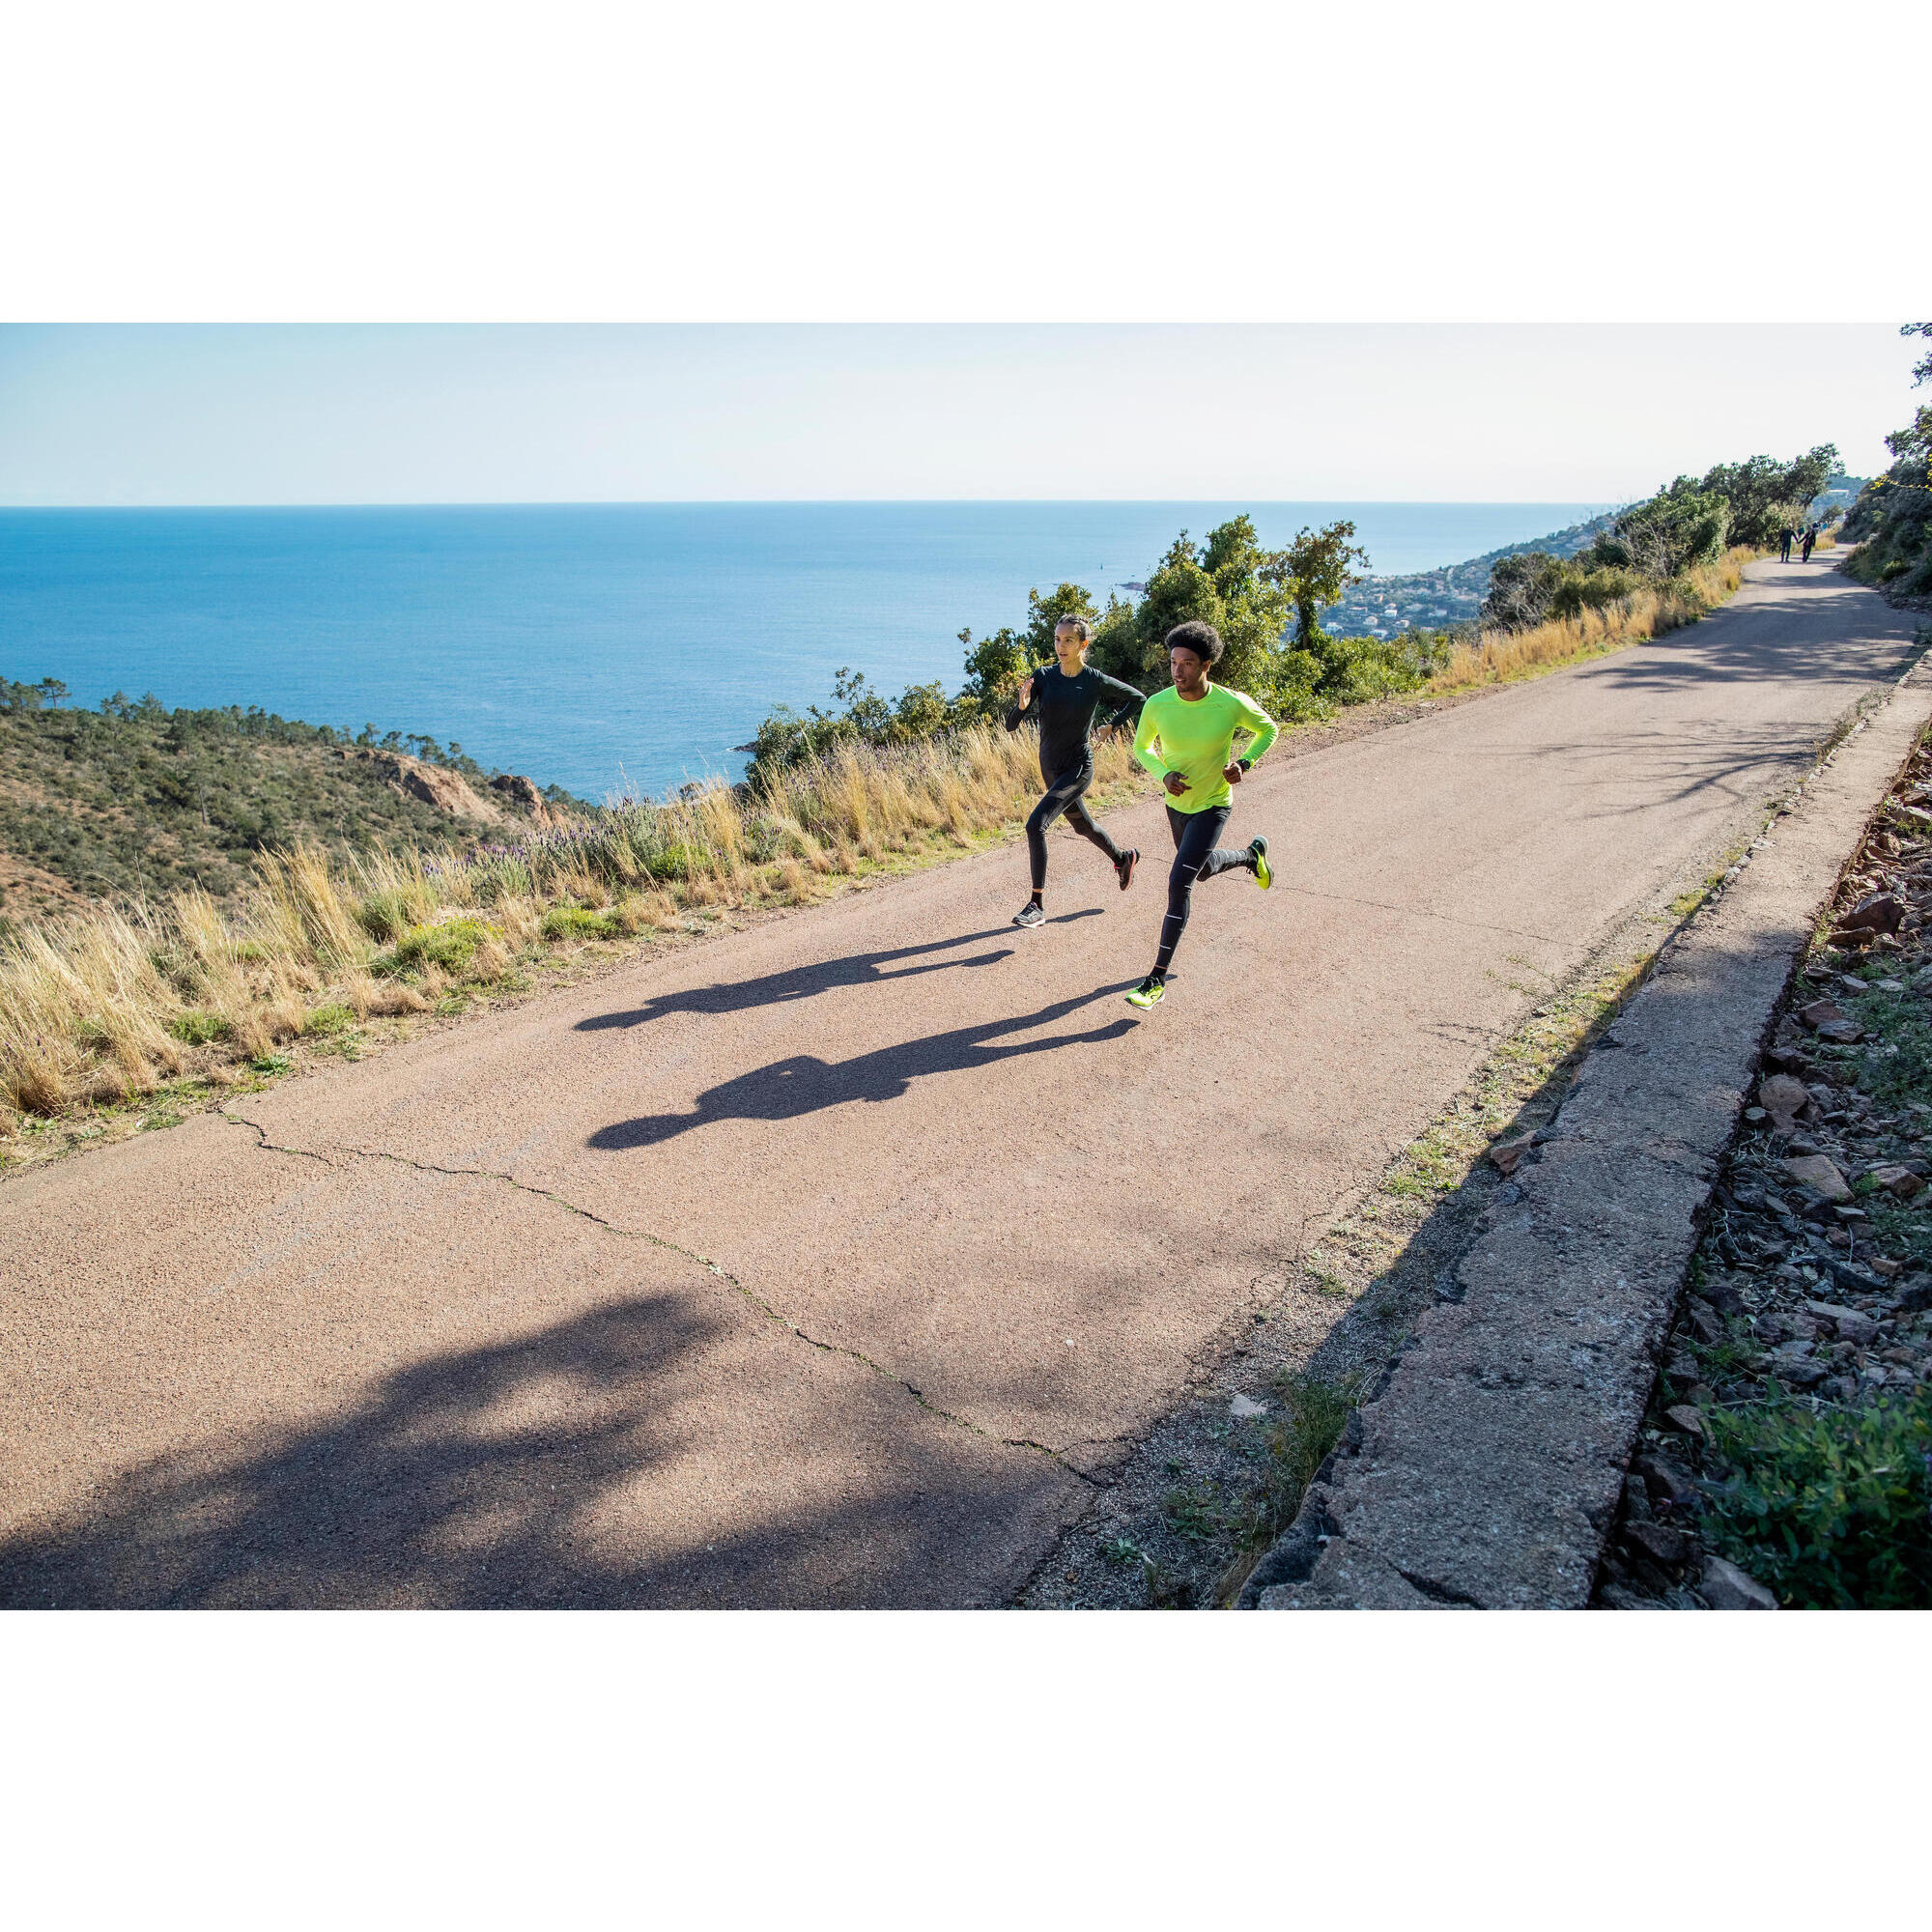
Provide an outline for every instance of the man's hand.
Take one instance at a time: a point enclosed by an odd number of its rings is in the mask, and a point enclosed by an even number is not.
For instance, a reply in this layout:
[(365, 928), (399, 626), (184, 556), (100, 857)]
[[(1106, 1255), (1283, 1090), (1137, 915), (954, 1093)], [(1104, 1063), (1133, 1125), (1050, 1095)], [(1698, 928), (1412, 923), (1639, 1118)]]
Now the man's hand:
[(1030, 675), (1023, 680), (1018, 693), (1018, 705), (1022, 711), (1031, 703), (1035, 681), (1034, 675)]
[(1189, 781), (1178, 771), (1169, 771), (1163, 778), (1164, 787), (1170, 795), (1178, 798), (1191, 788)]
[(1237, 761), (1229, 763), (1224, 769), (1223, 777), (1231, 786), (1238, 784), (1245, 774), (1245, 768)]

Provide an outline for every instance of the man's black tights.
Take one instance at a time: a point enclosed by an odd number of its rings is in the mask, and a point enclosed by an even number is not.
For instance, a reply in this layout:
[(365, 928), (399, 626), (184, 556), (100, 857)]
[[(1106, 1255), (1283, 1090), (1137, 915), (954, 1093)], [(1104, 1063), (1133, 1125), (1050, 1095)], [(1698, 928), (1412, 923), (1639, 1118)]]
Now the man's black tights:
[(1252, 867), (1250, 851), (1217, 848), (1215, 841), (1230, 817), (1231, 807), (1223, 806), (1186, 814), (1168, 806), (1167, 814), (1177, 850), (1169, 879), (1168, 906), (1161, 929), (1160, 945), (1152, 972), (1164, 978), (1188, 919), (1192, 888), (1197, 878), (1209, 877), (1227, 869)]

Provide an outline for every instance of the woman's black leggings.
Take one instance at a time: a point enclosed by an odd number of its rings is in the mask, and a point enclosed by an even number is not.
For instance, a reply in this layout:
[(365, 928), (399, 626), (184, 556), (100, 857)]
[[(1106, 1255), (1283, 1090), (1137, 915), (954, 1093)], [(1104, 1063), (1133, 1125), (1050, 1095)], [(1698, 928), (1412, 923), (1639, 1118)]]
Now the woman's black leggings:
[(1033, 890), (1043, 889), (1047, 868), (1046, 831), (1063, 813), (1069, 828), (1091, 840), (1118, 867), (1124, 853), (1088, 812), (1081, 799), (1094, 778), (1092, 758), (1055, 778), (1041, 769), (1046, 790), (1026, 822)]
[(1153, 971), (1165, 975), (1189, 916), (1192, 888), (1197, 878), (1209, 877), (1227, 869), (1250, 867), (1249, 851), (1217, 848), (1215, 841), (1231, 815), (1231, 806), (1216, 807), (1192, 813), (1178, 812), (1171, 805), (1166, 810), (1177, 852), (1169, 879), (1168, 905)]

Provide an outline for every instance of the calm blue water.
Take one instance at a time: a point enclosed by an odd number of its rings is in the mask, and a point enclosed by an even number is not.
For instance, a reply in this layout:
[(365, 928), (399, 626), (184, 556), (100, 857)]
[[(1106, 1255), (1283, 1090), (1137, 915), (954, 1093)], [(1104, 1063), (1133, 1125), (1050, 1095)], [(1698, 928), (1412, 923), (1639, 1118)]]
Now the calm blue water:
[(0, 676), (63, 679), (78, 703), (153, 691), (167, 706), (254, 705), (314, 723), (455, 738), (473, 757), (599, 800), (625, 780), (653, 793), (708, 771), (737, 777), (744, 761), (733, 754), (775, 702), (825, 702), (841, 665), (863, 671), (887, 695), (939, 677), (951, 691), (964, 679), (957, 633), (1024, 623), (1028, 589), (1077, 581), (1103, 601), (1109, 588), (1144, 579), (1180, 528), (1196, 535), (1246, 509), (1265, 545), (1280, 546), (1301, 526), (1352, 517), (1378, 574), (1432, 569), (1571, 525), (1602, 506), (1576, 504), (1286, 504), (980, 502), (94, 510), (0, 510)]

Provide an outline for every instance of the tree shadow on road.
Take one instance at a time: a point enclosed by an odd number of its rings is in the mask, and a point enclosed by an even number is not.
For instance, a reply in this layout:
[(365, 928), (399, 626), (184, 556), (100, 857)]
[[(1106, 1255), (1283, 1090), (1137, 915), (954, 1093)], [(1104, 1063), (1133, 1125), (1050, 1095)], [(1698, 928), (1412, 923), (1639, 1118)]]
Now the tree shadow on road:
[[(1012, 955), (1012, 946), (964, 958), (932, 960), (895, 971), (881, 970), (901, 961), (1012, 934), (1012, 927), (1007, 926), (917, 945), (812, 962), (741, 981), (684, 989), (656, 996), (639, 1008), (593, 1015), (577, 1023), (577, 1031), (626, 1029), (674, 1014), (728, 1014), (801, 1000), (842, 987), (886, 983), (931, 973), (993, 965)], [(1061, 924), (1099, 915), (1099, 908), (1087, 908), (1050, 918), (1047, 924)]]
[[(0, 1542), (0, 1605), (8, 1607), (917, 1605), (995, 1594), (1008, 1550), (1041, 1511), (1064, 1507), (1065, 1474), (1043, 1457), (1001, 1448), (926, 1413), (898, 1384), (700, 1293), (654, 1293), (605, 1305), (502, 1344), (433, 1355), (374, 1381), (356, 1406), (311, 1424), (224, 1436), (135, 1466), (90, 1496), (83, 1516)], [(743, 1419), (719, 1414), (721, 1389), (742, 1388)]]
[(1118, 994), (1136, 982), (1131, 980), (1051, 1004), (1032, 1013), (986, 1021), (831, 1063), (807, 1055), (793, 1056), (725, 1081), (700, 1094), (691, 1113), (637, 1117), (596, 1130), (586, 1144), (601, 1151), (622, 1151), (656, 1145), (699, 1126), (727, 1120), (787, 1121), (850, 1101), (885, 1102), (904, 1096), (915, 1080), (937, 1074), (980, 1070), (1006, 1059), (1115, 1039), (1133, 1030), (1137, 1021), (1125, 1015), (1097, 1028), (1011, 1042), (1006, 1037), (1055, 1024), (1108, 994)]
[(1887, 606), (1877, 594), (1824, 604), (1795, 585), (1779, 585), (1780, 595), (1756, 597), (1748, 606), (1725, 605), (1703, 619), (1627, 651), (1615, 652), (1581, 668), (1583, 675), (1622, 690), (1669, 691), (1701, 684), (1717, 685), (1766, 680), (1856, 685), (1893, 681), (1917, 654), (1910, 618)]

